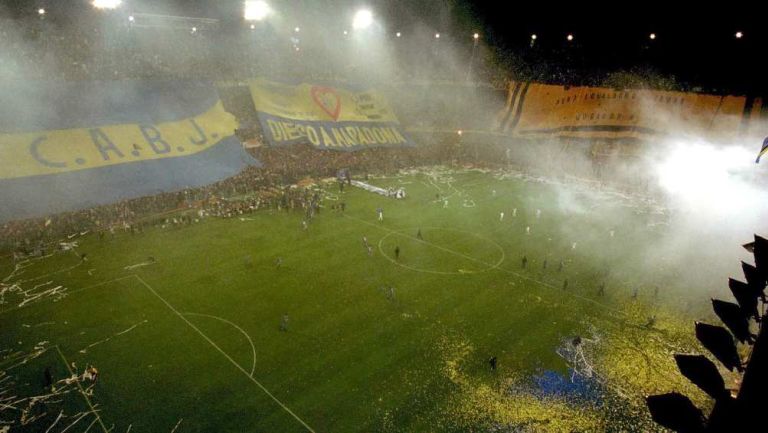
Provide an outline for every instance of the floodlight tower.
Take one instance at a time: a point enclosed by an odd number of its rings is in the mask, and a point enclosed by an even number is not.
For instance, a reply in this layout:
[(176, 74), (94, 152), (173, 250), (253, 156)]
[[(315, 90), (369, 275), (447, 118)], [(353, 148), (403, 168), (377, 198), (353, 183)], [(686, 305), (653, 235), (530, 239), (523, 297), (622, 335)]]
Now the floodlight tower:
[(476, 32), (472, 35), (473, 39), (473, 44), (471, 57), (469, 63), (467, 76), (466, 81), (470, 82), (471, 78), (472, 70), (478, 44), (480, 36), (479, 33)]

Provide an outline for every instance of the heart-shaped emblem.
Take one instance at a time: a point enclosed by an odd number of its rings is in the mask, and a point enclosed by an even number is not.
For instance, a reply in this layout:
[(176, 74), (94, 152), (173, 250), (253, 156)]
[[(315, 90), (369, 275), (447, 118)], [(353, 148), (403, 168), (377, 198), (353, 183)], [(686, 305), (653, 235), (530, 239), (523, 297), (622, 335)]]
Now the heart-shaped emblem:
[(311, 95), (315, 103), (336, 122), (338, 120), (341, 110), (341, 100), (339, 96), (333, 88), (318, 86), (313, 86), (311, 89)]

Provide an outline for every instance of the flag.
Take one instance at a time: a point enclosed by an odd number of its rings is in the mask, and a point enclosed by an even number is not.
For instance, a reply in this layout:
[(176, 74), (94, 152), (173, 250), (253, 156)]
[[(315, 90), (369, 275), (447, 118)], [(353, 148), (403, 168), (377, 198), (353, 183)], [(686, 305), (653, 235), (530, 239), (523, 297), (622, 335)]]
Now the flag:
[(766, 137), (763, 142), (761, 150), (758, 155), (755, 163), (759, 163), (760, 159), (764, 154), (768, 153), (768, 137)]

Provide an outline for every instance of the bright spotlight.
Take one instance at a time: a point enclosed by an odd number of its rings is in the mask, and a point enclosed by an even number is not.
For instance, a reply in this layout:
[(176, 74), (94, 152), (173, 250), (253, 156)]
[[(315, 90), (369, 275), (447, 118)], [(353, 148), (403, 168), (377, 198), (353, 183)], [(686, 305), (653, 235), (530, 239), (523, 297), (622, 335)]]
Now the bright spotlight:
[(764, 195), (748, 182), (745, 177), (754, 165), (754, 158), (750, 156), (751, 149), (735, 146), (717, 146), (703, 142), (689, 142), (681, 141), (673, 144), (661, 157), (654, 166), (659, 184), (663, 190), (675, 197), (682, 204), (693, 210), (711, 215), (721, 215), (731, 213), (735, 215), (745, 212), (752, 206), (754, 201), (759, 201)]
[(294, 28), (294, 32), (298, 33), (299, 31), (300, 33), (300, 26), (299, 28), (298, 26)]
[(346, 30), (344, 30), (343, 33), (344, 35), (348, 35), (348, 31)]
[(135, 21), (135, 17), (132, 15), (131, 15), (128, 17), (128, 21), (132, 23)]
[(535, 40), (534, 41), (537, 39), (537, 35), (536, 34), (532, 34), (531, 36), (531, 40)]
[(480, 36), (478, 33), (474, 33), (473, 35), (473, 39), (476, 40), (478, 40)]
[(357, 12), (354, 17), (353, 22), (353, 28), (356, 30), (360, 30), (368, 28), (373, 22), (373, 16), (370, 10), (365, 9)]
[(251, 30), (254, 30), (256, 28), (255, 24), (251, 24), (250, 27)]
[(122, 0), (93, 0), (92, 3), (93, 6), (98, 9), (115, 9), (122, 4)]
[(649, 37), (651, 40), (655, 40), (656, 39), (656, 35), (655, 33), (651, 33), (649, 36)]
[(397, 32), (396, 35), (396, 37), (400, 38), (401, 36), (401, 32)]
[(741, 39), (743, 37), (743, 33), (741, 31), (737, 31), (735, 34), (735, 36), (737, 39)]
[(436, 33), (435, 36), (436, 39), (439, 39), (440, 37), (440, 33)]
[(198, 27), (192, 27), (191, 31), (192, 33), (196, 33), (198, 29), (196, 28)]
[(567, 40), (569, 41), (573, 41), (574, 37), (572, 34), (568, 34), (567, 36)]
[(39, 10), (38, 8), (38, 14), (42, 16), (43, 15), (45, 15), (46, 11), (44, 8), (40, 8)]
[(260, 0), (249, 0), (245, 2), (244, 17), (245, 21), (259, 21), (264, 19), (272, 13), (271, 9), (269, 5), (264, 1)]

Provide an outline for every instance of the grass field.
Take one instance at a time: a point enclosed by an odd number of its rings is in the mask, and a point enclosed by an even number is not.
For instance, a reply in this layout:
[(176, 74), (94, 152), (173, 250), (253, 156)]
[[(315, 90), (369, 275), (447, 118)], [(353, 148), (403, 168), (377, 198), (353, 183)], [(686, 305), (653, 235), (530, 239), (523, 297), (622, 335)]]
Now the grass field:
[[(0, 307), (0, 421), (13, 424), (12, 432), (94, 432), (191, 432), (648, 431), (656, 429), (646, 415), (642, 396), (675, 389), (690, 394), (698, 403), (707, 403), (676, 371), (671, 352), (697, 350), (691, 324), (698, 308), (675, 282), (676, 268), (647, 270), (640, 257), (644, 246), (666, 235), (654, 210), (608, 193), (585, 194), (547, 183), (475, 171), (432, 170), (372, 180), (378, 186), (405, 186), (409, 197), (398, 201), (351, 187), (341, 194), (334, 183), (327, 185), (323, 210), (305, 232), (301, 226), (303, 212), (263, 211), (233, 219), (206, 219), (190, 226), (157, 227), (141, 233), (78, 237), (77, 253), (88, 253), (86, 262), (70, 251), (16, 265), (10, 256), (0, 259), (0, 279), (8, 283)], [(98, 382), (59, 383), (55, 393), (32, 404), (28, 397), (47, 395), (43, 372), (49, 367), (55, 382), (71, 376), (74, 362), (78, 375), (89, 364), (99, 368)], [(346, 201), (346, 213), (330, 211), (330, 203)], [(288, 332), (279, 331), (282, 315), (289, 315)], [(364, 235), (374, 248), (370, 257), (362, 244)], [(377, 221), (375, 208), (384, 208), (384, 222)], [(126, 269), (153, 256), (157, 262)], [(498, 358), (498, 368), (492, 372), (487, 359)], [(394, 299), (385, 288), (394, 287)]]

